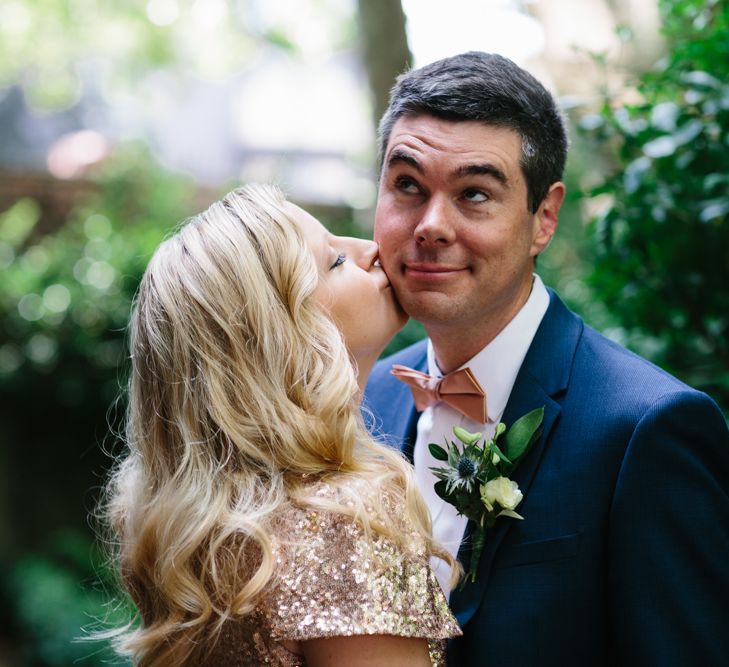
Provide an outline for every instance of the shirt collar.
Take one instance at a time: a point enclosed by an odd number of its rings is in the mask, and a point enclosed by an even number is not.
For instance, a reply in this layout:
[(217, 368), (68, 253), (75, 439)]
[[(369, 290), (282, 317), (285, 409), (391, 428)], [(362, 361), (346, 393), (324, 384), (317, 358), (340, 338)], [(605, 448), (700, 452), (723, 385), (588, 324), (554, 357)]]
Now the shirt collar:
[[(540, 277), (534, 273), (532, 289), (526, 303), (514, 317), (498, 335), (460, 368), (469, 367), (486, 392), (489, 421), (498, 421), (502, 416), (520, 368), (543, 317), (549, 307), (549, 295)], [(432, 343), (429, 338), (427, 349), (429, 373), (438, 377), (443, 376), (437, 364)]]

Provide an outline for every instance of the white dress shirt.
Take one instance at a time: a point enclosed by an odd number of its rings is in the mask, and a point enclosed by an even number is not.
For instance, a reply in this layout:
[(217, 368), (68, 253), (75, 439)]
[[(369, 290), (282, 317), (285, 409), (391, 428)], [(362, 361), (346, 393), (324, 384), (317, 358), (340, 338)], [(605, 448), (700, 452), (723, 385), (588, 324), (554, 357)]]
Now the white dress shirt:
[[(484, 425), (476, 423), (442, 402), (425, 409), (418, 420), (414, 457), (415, 476), (430, 512), (435, 539), (456, 558), (468, 519), (458, 515), (455, 508), (438, 497), (433, 489), (437, 480), (429, 467), (444, 467), (444, 463), (433, 458), (428, 449), (428, 443), (443, 444), (455, 439), (452, 428), (459, 425), (470, 432), (482, 432), (485, 439), (493, 436), (496, 425), (502, 417), (519, 370), (549, 304), (549, 296), (540, 278), (535, 274), (530, 296), (519, 312), (493, 340), (460, 368), (469, 367), (485, 391), (487, 404), (488, 423)], [(450, 570), (441, 559), (433, 558), (432, 567), (447, 597), (450, 592), (449, 582)], [(436, 362), (432, 343), (428, 339), (428, 373), (439, 378), (443, 375)]]

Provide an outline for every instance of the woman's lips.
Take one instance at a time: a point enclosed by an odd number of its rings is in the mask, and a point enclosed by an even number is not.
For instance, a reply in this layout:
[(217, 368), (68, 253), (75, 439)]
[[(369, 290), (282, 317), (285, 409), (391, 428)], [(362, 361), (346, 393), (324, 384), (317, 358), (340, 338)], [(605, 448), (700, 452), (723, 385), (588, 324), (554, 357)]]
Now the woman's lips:
[(380, 289), (387, 289), (392, 287), (391, 282), (389, 278), (380, 264), (376, 262), (373, 267), (381, 274), (382, 278), (382, 284)]

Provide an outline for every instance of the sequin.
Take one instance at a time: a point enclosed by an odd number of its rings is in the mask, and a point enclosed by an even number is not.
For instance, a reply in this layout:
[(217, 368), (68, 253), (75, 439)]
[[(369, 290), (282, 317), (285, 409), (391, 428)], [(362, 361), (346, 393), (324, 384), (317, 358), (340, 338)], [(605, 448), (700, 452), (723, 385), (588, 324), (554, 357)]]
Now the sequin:
[[(368, 539), (355, 519), (339, 514), (290, 506), (277, 524), (275, 533), (276, 575), (252, 615), (227, 621), (212, 652), (204, 664), (238, 667), (256, 665), (275, 665), (281, 667), (305, 667), (304, 657), (287, 650), (283, 642), (287, 640), (299, 641), (327, 637), (383, 634), (428, 639), (432, 665), (443, 665), (445, 639), (462, 634), (429, 565), (429, 557), (422, 541), (413, 532), (405, 548), (381, 536)], [(336, 492), (326, 484), (321, 484), (316, 493), (325, 496)]]

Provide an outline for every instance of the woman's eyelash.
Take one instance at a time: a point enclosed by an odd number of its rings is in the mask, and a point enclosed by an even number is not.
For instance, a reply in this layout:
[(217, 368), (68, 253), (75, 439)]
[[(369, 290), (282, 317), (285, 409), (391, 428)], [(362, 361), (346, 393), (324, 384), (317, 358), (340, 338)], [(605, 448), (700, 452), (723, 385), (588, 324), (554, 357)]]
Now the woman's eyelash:
[(342, 264), (346, 261), (346, 254), (342, 253), (340, 253), (330, 268), (330, 269), (334, 269)]

